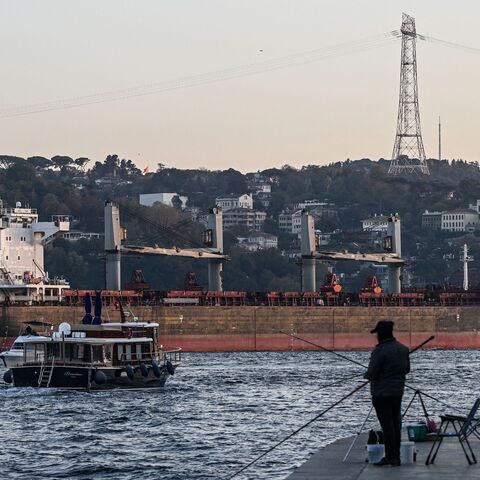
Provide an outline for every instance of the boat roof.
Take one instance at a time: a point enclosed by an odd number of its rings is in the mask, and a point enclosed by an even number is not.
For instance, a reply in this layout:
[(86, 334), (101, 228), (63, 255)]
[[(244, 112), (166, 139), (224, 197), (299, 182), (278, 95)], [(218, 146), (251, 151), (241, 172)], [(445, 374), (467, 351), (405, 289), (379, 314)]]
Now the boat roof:
[(72, 331), (91, 331), (114, 330), (120, 330), (123, 328), (156, 328), (160, 325), (158, 323), (148, 322), (107, 322), (109, 323), (95, 324), (74, 324), (70, 325)]
[(105, 338), (85, 337), (81, 338), (77, 337), (52, 338), (46, 337), (29, 337), (23, 342), (28, 344), (43, 343), (41, 344), (50, 343), (70, 343), (93, 344), (99, 345), (112, 344), (127, 344), (142, 343), (153, 342), (153, 338), (145, 337), (123, 338)]
[(29, 339), (49, 339), (50, 337), (43, 336), (37, 335), (20, 335), (14, 340), (13, 345), (16, 343), (19, 343), (24, 342)]

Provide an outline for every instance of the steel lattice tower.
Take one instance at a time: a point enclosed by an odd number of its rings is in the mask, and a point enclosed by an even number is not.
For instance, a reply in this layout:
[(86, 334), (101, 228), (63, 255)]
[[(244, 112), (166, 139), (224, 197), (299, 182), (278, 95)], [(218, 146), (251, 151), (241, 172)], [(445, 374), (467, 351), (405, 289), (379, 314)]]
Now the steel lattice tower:
[(398, 112), (397, 129), (391, 163), (388, 172), (393, 175), (419, 173), (429, 175), (430, 173), (427, 165), (421, 132), (418, 97), (416, 50), (416, 43), (417, 37), (414, 18), (404, 13), (402, 17), (402, 24), (401, 28), (402, 40), (399, 106)]

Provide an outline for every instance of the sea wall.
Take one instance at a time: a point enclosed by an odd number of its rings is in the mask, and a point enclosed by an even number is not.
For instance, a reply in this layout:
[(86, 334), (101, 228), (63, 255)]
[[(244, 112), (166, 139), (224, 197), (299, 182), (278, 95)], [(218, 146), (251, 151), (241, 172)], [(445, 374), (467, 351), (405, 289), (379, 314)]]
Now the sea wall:
[[(415, 346), (430, 335), (435, 335), (435, 340), (428, 346), (440, 348), (480, 348), (480, 306), (456, 307), (236, 307), (205, 307), (193, 306), (179, 307), (145, 306), (132, 309), (139, 320), (159, 322), (161, 339), (164, 346), (180, 346), (186, 351), (209, 351), (302, 350), (315, 348), (306, 343), (289, 337), (282, 332), (296, 335), (328, 348), (343, 350), (356, 349), (371, 349), (376, 339), (368, 333), (378, 320), (394, 320), (397, 338), (409, 346)], [(0, 311), (0, 338), (6, 346), (21, 331), (23, 322), (33, 320), (58, 324), (62, 322), (80, 323), (83, 313), (83, 307), (39, 307), (3, 306)], [(103, 313), (104, 320), (119, 321), (119, 312), (113, 309)]]

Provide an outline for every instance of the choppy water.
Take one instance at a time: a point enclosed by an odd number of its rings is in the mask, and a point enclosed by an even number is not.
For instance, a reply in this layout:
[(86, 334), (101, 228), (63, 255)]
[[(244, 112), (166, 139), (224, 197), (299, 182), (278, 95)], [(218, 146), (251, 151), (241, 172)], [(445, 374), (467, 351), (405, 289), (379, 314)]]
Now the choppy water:
[[(361, 383), (353, 378), (330, 388), (325, 385), (362, 370), (325, 352), (283, 352), (274, 353), (185, 354), (175, 377), (165, 388), (153, 391), (121, 391), (94, 393), (63, 392), (33, 389), (17, 389), (0, 386), (0, 400), (2, 407), (0, 465), (1, 478), (24, 479), (40, 478), (57, 479), (217, 479), (226, 478)], [(369, 391), (362, 390), (269, 454), (236, 479), (283, 479), (320, 447), (338, 438), (355, 433), (369, 409)], [(475, 396), (480, 395), (480, 351), (422, 351), (415, 353), (409, 383), (444, 401), (469, 409)], [(363, 362), (368, 360), (368, 352), (346, 352), (348, 356)], [(437, 414), (446, 410), (441, 404), (427, 400), (427, 407)], [(420, 406), (416, 403), (412, 418), (421, 418)], [(413, 395), (408, 390), (405, 401)]]

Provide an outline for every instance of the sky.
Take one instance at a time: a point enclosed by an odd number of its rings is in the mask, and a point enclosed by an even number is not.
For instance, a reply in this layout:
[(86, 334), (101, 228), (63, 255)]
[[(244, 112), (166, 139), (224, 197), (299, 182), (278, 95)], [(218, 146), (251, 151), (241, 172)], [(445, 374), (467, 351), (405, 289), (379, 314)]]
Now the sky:
[[(1, 87), (0, 92), (0, 153), (25, 157), (36, 155), (49, 157), (59, 154), (100, 160), (115, 153), (153, 171), (159, 163), (178, 168), (236, 169), (245, 172), (286, 165), (326, 164), (348, 159), (391, 157), (396, 127), (400, 62), (400, 41), (389, 41), (383, 34), (400, 28), (402, 11), (416, 17), (417, 32), (480, 49), (478, 22), (480, 7), (478, 0), (447, 1), (443, 0), (340, 0), (336, 2), (317, 0), (141, 0), (84, 0), (75, 3), (62, 0), (0, 0)], [(461, 158), (471, 161), (480, 160), (480, 144), (477, 140), (480, 123), (480, 55), (428, 42), (418, 42), (417, 53), (420, 112), (426, 157), (438, 156), (438, 116), (442, 116), (442, 158)], [(259, 63), (312, 50), (322, 51), (342, 44), (346, 45), (313, 62), (192, 86), (192, 76)], [(30, 105), (146, 86), (182, 79), (187, 88), (164, 88), (163, 92), (62, 109), (12, 116), (16, 112), (31, 111)], [(357, 49), (358, 41), (367, 38), (377, 48)]]

